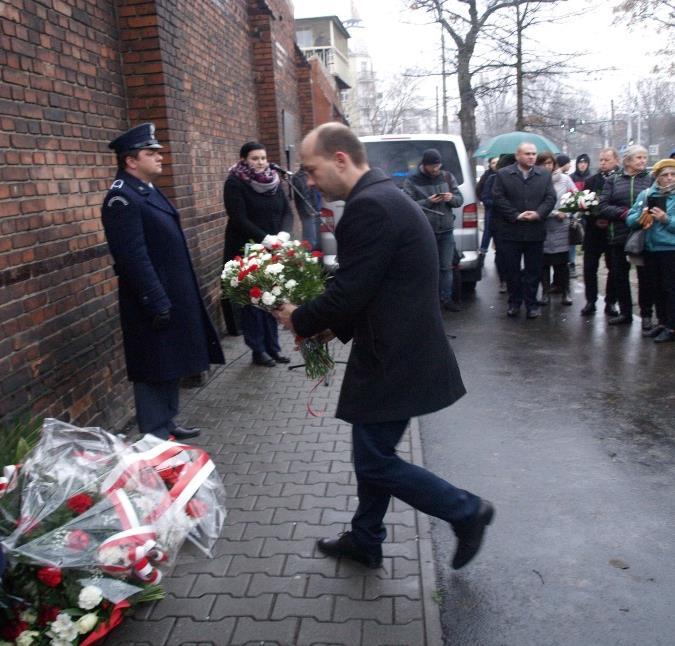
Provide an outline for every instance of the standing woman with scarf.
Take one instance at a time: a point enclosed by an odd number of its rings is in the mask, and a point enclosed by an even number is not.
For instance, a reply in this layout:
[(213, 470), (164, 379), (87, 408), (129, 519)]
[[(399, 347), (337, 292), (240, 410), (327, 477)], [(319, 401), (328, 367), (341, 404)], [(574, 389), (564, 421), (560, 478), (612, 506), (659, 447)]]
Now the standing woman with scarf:
[(652, 172), (655, 177), (653, 185), (640, 193), (628, 215), (626, 222), (631, 229), (646, 228), (645, 236), (644, 267), (648, 280), (652, 286), (658, 323), (646, 336), (652, 337), (656, 343), (675, 342), (675, 159), (662, 159), (654, 165)]
[[(239, 162), (230, 168), (224, 188), (224, 200), (226, 212), (229, 217), (225, 235), (225, 260), (229, 260), (242, 253), (245, 243), (254, 242), (266, 245), (270, 238), (282, 231), (292, 231), (293, 217), (288, 198), (280, 187), (280, 179), (278, 173), (269, 167), (265, 148), (261, 143), (250, 141), (241, 146)], [(277, 322), (272, 315), (252, 306), (244, 306), (241, 315), (241, 325), (245, 341), (252, 352), (252, 362), (257, 365), (272, 367), (277, 363), (288, 363), (289, 359), (280, 354)]]

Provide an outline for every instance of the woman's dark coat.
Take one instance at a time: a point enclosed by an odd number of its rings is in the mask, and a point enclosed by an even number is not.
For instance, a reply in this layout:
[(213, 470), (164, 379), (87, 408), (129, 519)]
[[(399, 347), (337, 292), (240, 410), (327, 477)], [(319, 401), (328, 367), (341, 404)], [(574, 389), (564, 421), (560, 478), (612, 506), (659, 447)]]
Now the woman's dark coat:
[(652, 182), (649, 174), (646, 170), (632, 176), (623, 171), (614, 174), (605, 181), (600, 199), (599, 208), (600, 217), (609, 219), (608, 239), (610, 245), (624, 245), (630, 232), (625, 222), (629, 211), (640, 192), (648, 188)]
[(292, 319), (296, 332), (305, 338), (330, 328), (343, 341), (353, 340), (349, 359), (335, 416), (350, 422), (370, 423), (401, 420), (435, 411), (450, 405), (465, 393), (458, 366), (444, 331), (438, 297), (438, 256), (435, 237), (420, 207), (407, 196), (378, 168), (366, 173), (351, 191), (335, 233), (338, 246), (339, 268), (322, 296), (294, 311)]
[[(120, 316), (128, 376), (134, 382), (154, 382), (169, 381), (196, 374), (208, 369), (209, 363), (225, 363), (219, 341), (203, 303), (177, 210), (159, 190), (151, 187), (125, 172), (119, 172), (104, 201), (102, 218), (109, 248), (114, 260), (114, 270), (118, 276)], [(156, 331), (152, 325), (154, 316), (167, 310), (171, 313), (168, 327)]]
[(229, 217), (225, 235), (224, 260), (229, 260), (242, 253), (245, 244), (252, 241), (258, 243), (262, 241), (266, 235), (275, 235), (282, 231), (291, 232), (293, 224), (293, 215), (288, 200), (280, 185), (274, 194), (259, 194), (243, 181), (231, 175), (226, 181), (224, 187), (224, 200), (226, 211)]

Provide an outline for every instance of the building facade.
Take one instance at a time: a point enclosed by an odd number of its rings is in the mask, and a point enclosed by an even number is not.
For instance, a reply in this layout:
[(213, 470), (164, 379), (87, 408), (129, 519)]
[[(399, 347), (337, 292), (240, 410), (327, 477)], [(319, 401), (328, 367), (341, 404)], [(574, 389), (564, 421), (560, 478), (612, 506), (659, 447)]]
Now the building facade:
[(256, 138), (266, 145), (270, 159), (284, 165), (292, 160), (302, 135), (317, 123), (310, 65), (296, 46), (292, 4), (287, 0), (146, 0), (54, 0), (50, 3), (6, 2), (0, 14), (0, 326), (0, 422), (9, 424), (16, 415), (52, 416), (82, 425), (121, 426), (131, 415), (132, 396), (125, 369), (117, 309), (117, 286), (100, 219), (101, 202), (116, 173), (115, 160), (106, 144), (123, 130), (145, 121), (155, 121), (164, 156), (164, 171), (158, 183), (178, 207), (200, 284), (211, 314), (220, 327), (219, 282), (226, 216), (222, 196), (223, 183), (242, 143)]

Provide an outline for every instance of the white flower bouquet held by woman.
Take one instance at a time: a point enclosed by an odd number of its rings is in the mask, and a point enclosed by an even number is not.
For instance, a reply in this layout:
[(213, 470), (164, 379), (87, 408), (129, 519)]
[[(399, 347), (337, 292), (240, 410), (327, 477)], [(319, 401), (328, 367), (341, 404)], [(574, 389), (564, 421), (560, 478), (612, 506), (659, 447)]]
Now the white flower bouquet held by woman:
[(570, 191), (563, 194), (560, 199), (560, 203), (557, 209), (558, 211), (571, 213), (580, 212), (588, 212), (593, 210), (599, 206), (599, 200), (595, 192), (588, 190), (583, 190), (574, 192)]

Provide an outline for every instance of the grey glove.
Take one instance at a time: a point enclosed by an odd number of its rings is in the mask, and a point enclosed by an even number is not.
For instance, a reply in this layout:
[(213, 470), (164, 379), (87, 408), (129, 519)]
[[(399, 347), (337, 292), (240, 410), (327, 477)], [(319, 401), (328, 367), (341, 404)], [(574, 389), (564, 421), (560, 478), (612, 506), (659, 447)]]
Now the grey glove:
[(170, 312), (171, 311), (167, 310), (154, 315), (151, 325), (154, 331), (160, 331), (165, 329), (169, 326), (170, 320)]

